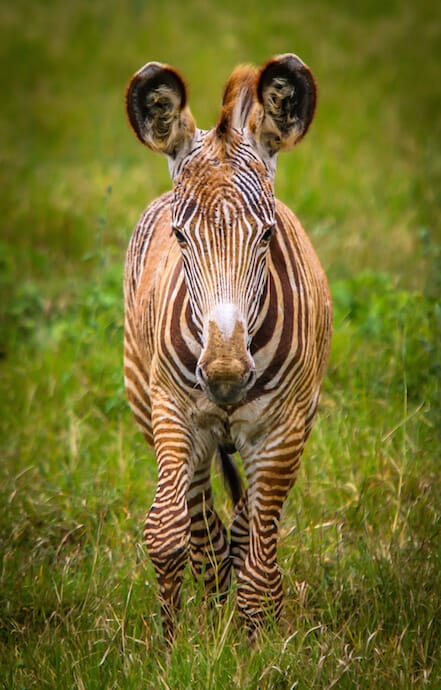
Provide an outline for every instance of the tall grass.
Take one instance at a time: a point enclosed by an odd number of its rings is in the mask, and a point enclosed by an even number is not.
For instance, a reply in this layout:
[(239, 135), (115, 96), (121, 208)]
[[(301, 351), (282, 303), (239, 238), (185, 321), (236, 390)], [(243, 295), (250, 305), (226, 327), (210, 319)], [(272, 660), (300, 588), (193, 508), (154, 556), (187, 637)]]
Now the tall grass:
[[(166, 2), (34, 2), (20, 0), (0, 7), (1, 112), (0, 369), (1, 374), (0, 557), (0, 684), (6, 688), (259, 688), (441, 688), (441, 533), (440, 424), (441, 308), (439, 302), (440, 221), (440, 24), (434, 2), (287, 2)], [(307, 447), (299, 480), (287, 503), (281, 528), (280, 557), (287, 603), (279, 630), (269, 629), (252, 652), (235, 614), (234, 591), (222, 610), (206, 608), (200, 588), (187, 577), (183, 610), (176, 644), (169, 657), (160, 642), (155, 576), (141, 541), (143, 516), (155, 492), (156, 463), (135, 428), (125, 402), (121, 371), (122, 315), (122, 265), (131, 230), (145, 204), (170, 186), (165, 162), (142, 149), (128, 130), (123, 108), (124, 88), (131, 74), (148, 59), (164, 60), (178, 67), (189, 80), (192, 108), (200, 126), (211, 127), (217, 116), (222, 86), (234, 65), (242, 61), (259, 62), (284, 51), (297, 51), (317, 75), (320, 97), (317, 118), (304, 144), (279, 160), (277, 194), (297, 212), (311, 236), (329, 276), (335, 304), (335, 329), (332, 354), (318, 421)], [(231, 510), (220, 481), (215, 477), (216, 500), (226, 521)]]

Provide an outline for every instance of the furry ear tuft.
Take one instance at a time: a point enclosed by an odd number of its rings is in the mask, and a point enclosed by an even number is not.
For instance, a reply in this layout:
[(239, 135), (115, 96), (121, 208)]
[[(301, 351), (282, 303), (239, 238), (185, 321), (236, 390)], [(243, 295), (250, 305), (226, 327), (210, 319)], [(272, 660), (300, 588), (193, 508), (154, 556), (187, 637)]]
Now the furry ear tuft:
[(258, 71), (253, 67), (249, 65), (239, 65), (233, 71), (229, 78), (225, 87), (222, 104), (222, 110), (216, 127), (218, 135), (222, 137), (227, 135), (230, 129), (240, 129), (245, 127), (251, 111), (256, 100), (256, 88)]
[(261, 71), (257, 85), (257, 97), (263, 109), (263, 115), (260, 125), (257, 129), (255, 135), (259, 139), (259, 143), (267, 152), (271, 156), (281, 150), (289, 150), (305, 135), (313, 118), (316, 105), (316, 85), (312, 74), (308, 67), (294, 54), (286, 54), (272, 59)]
[(156, 152), (163, 153), (174, 158), (188, 146), (195, 134), (195, 123), (190, 111), (186, 105), (187, 99), (187, 90), (183, 79), (174, 69), (156, 62), (150, 62), (140, 69), (131, 80), (128, 87), (126, 97), (126, 105), (129, 121), (138, 139), (152, 150)]
[(225, 87), (221, 112), (216, 129), (218, 136), (226, 140), (233, 129), (247, 129), (262, 159), (272, 158), (278, 151), (290, 150), (306, 133), (313, 118), (316, 105), (316, 85), (310, 69), (295, 54), (284, 54), (271, 60), (259, 70), (249, 65), (238, 66), (232, 73)]

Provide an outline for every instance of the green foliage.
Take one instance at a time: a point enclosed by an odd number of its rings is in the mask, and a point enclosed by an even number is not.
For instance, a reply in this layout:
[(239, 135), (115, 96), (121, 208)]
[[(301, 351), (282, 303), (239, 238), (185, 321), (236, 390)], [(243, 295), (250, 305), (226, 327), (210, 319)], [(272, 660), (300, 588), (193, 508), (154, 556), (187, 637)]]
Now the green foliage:
[[(189, 0), (74, 3), (16, 1), (0, 7), (2, 232), (0, 243), (0, 682), (3, 688), (171, 688), (400, 688), (441, 687), (440, 623), (441, 619), (441, 481), (439, 473), (441, 342), (439, 193), (441, 188), (439, 23), (434, 2), (390, 1), (279, 3)], [(128, 411), (122, 385), (122, 269), (130, 231), (145, 204), (170, 186), (165, 162), (144, 150), (129, 132), (123, 110), (124, 89), (131, 74), (149, 59), (163, 60), (180, 68), (189, 81), (191, 106), (200, 126), (210, 127), (217, 118), (222, 86), (235, 63), (246, 61), (260, 63), (273, 54), (294, 50), (312, 66), (320, 87), (319, 109), (309, 136), (291, 156), (280, 156), (276, 185), (279, 197), (296, 211), (309, 232), (330, 278), (334, 302), (334, 334), (330, 364), (317, 423), (308, 443), (299, 480), (287, 503), (281, 528), (280, 557), (287, 597), (281, 629), (268, 629), (252, 652), (235, 614), (234, 589), (222, 610), (205, 605), (200, 588), (188, 578), (176, 646), (169, 655), (161, 644), (155, 575), (141, 543), (143, 515), (155, 492), (156, 466)], [(216, 499), (226, 521), (231, 510), (218, 477), (214, 479)]]
[[(359, 273), (354, 279), (335, 281), (332, 286), (334, 305), (334, 316), (337, 328), (333, 342), (334, 361), (342, 360), (341, 369), (347, 371), (348, 358), (362, 356), (366, 364), (366, 376), (360, 383), (377, 391), (402, 396), (404, 387), (407, 399), (413, 402), (431, 403), (437, 408), (436, 398), (441, 371), (441, 313), (439, 301), (419, 293), (406, 291), (395, 286), (389, 274)], [(388, 364), (386, 369), (379, 361)]]

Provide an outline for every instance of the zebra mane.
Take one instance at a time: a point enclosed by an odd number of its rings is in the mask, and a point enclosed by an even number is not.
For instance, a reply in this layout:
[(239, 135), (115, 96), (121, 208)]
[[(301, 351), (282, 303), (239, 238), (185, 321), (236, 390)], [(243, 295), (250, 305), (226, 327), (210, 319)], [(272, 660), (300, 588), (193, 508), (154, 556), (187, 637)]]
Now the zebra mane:
[(227, 137), (231, 129), (242, 129), (246, 124), (250, 114), (257, 99), (257, 82), (258, 70), (254, 67), (250, 65), (239, 65), (234, 69), (227, 82), (224, 92), (221, 113), (216, 127), (216, 131), (219, 137), (223, 138)]

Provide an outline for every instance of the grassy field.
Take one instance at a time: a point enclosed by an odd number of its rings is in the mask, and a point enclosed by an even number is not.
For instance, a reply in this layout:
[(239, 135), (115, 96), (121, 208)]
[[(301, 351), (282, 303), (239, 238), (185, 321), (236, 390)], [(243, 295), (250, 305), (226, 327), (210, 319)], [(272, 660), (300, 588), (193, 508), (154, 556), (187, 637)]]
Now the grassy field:
[[(197, 689), (441, 688), (441, 474), (440, 470), (441, 284), (440, 190), (441, 186), (441, 20), (434, 0), (336, 2), (155, 0), (73, 2), (17, 0), (0, 6), (1, 103), (0, 374), (0, 687), (11, 689)], [(177, 66), (189, 80), (192, 108), (200, 127), (210, 127), (217, 117), (222, 86), (235, 63), (246, 61), (261, 63), (273, 54), (294, 50), (312, 67), (321, 89), (317, 117), (305, 142), (293, 153), (280, 157), (276, 188), (279, 197), (296, 211), (310, 235), (329, 276), (335, 304), (335, 329), (332, 354), (318, 421), (307, 447), (299, 480), (288, 500), (281, 529), (280, 556), (286, 591), (286, 605), (280, 630), (268, 630), (252, 653), (234, 611), (234, 591), (222, 610), (207, 610), (198, 588), (188, 578), (176, 645), (168, 657), (160, 642), (155, 577), (141, 541), (143, 517), (155, 490), (155, 463), (130, 417), (122, 385), (122, 274), (125, 250), (132, 229), (144, 206), (170, 185), (165, 161), (142, 148), (128, 129), (123, 108), (125, 87), (131, 74), (150, 58)], [(219, 478), (215, 480), (217, 503), (227, 520), (230, 508)]]

